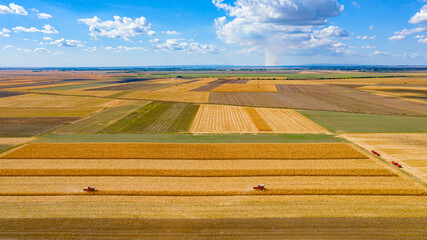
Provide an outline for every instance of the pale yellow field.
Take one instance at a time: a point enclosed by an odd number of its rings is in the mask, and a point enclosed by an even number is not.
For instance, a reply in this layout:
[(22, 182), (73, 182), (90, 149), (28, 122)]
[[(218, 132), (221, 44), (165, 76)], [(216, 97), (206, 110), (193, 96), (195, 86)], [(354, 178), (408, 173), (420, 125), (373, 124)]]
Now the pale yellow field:
[(294, 110), (278, 109), (274, 109), (258, 108), (257, 111), (267, 123), (271, 127), (275, 133), (318, 133), (316, 134), (325, 133), (329, 133), (329, 131), (320, 126), (309, 119), (303, 116)]
[(113, 101), (109, 99), (95, 98), (85, 97), (63, 96), (52, 95), (36, 94), (24, 94), (26, 95), (21, 95), (4, 98), (0, 98), (0, 107), (30, 108), (32, 107), (35, 108), (39, 107), (43, 108), (50, 107), (57, 107), (61, 108), (66, 107), (97, 107), (108, 102)]
[(91, 196), (6, 196), (0, 197), (0, 218), (66, 218), (92, 218), (107, 219), (116, 218), (129, 219), (129, 216), (142, 219), (181, 219), (185, 218), (218, 219), (261, 218), (330, 217), (425, 217), (427, 213), (426, 196), (324, 196), (320, 195), (300, 196), (296, 195), (288, 196), (224, 196), (196, 197), (187, 196), (183, 197), (160, 196)]
[(246, 84), (256, 85), (260, 84), (261, 85), (272, 85), (276, 84), (283, 85), (322, 85), (323, 83), (307, 80), (251, 80)]
[(190, 132), (195, 133), (258, 133), (262, 132), (279, 133), (329, 133), (328, 131), (312, 121), (293, 110), (277, 109), (253, 108), (218, 105), (201, 105), (190, 129)]
[(310, 80), (314, 82), (324, 83), (345, 84), (345, 83), (360, 84), (376, 84), (380, 83), (395, 84), (427, 84), (427, 77), (419, 77), (401, 78), (398, 77), (394, 78), (357, 78), (341, 79), (319, 80)]
[(189, 132), (196, 133), (254, 133), (258, 132), (258, 130), (251, 118), (247, 112), (244, 107), (225, 106), (219, 105), (201, 105), (198, 111)]
[(404, 170), (409, 172), (415, 175), (427, 183), (427, 133), (371, 133), (369, 134), (343, 134), (342, 136), (349, 140), (358, 144), (369, 151), (374, 150), (380, 153), (382, 157), (389, 161), (396, 161), (402, 165)]
[(10, 108), (0, 108), (0, 116), (3, 117), (80, 117), (87, 116), (93, 113), (102, 109), (101, 107), (80, 107), (60, 108), (56, 107), (44, 108), (18, 108), (14, 107), (14, 108), (8, 107)]
[(138, 92), (132, 92), (121, 96), (121, 98), (136, 99), (150, 100), (169, 101), (186, 102), (203, 103), (207, 103), (209, 99), (209, 92), (183, 91), (173, 91), (157, 90), (159, 91), (147, 92), (140, 91)]
[[(206, 84), (202, 83), (189, 83), (187, 84), (182, 84), (177, 86), (173, 86), (165, 89), (157, 90), (159, 92), (164, 92), (162, 91), (169, 92), (186, 92), (200, 87)], [(154, 92), (156, 92), (155, 90)]]
[(275, 84), (263, 84), (259, 85), (251, 84), (224, 84), (220, 86), (211, 91), (214, 92), (276, 92), (278, 91)]
[(367, 159), (366, 155), (350, 145), (345, 143), (306, 143), (264, 144), (255, 143), (251, 144), (245, 143), (232, 144), (226, 143), (214, 144), (192, 143), (179, 144), (175, 143), (34, 143), (13, 150), (2, 155), (1, 158), (6, 159), (197, 159), (210, 160), (221, 159)]
[(22, 144), (35, 140), (35, 138), (0, 138), (0, 145), (18, 145)]
[[(406, 181), (396, 176), (371, 177), (367, 176), (358, 177), (344, 176), (279, 176), (257, 177), (181, 177), (58, 177), (33, 177), (0, 178), (0, 196), (17, 195), (79, 195), (88, 194), (81, 190), (89, 185), (94, 185), (98, 187), (97, 195), (130, 195), (153, 196), (225, 196), (248, 195), (320, 195), (324, 194), (333, 195), (427, 195), (425, 188), (414, 182)], [(267, 191), (255, 191), (251, 188), (261, 183), (265, 184)]]

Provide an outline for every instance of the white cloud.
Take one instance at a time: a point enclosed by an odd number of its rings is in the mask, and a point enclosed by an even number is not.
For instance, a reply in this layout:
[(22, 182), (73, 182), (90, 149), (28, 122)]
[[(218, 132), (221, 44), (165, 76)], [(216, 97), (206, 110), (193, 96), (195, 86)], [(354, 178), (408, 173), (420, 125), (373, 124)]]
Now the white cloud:
[(84, 50), (84, 51), (93, 52), (99, 51), (102, 50), (98, 47), (89, 47), (85, 49)]
[(108, 51), (120, 52), (129, 51), (144, 50), (144, 48), (142, 47), (130, 47), (122, 46), (118, 46), (116, 47), (105, 47), (104, 49)]
[(163, 34), (172, 35), (179, 35), (180, 33), (176, 31), (162, 31)]
[(64, 39), (66, 38), (62, 38), (48, 43), (45, 44), (50, 45), (56, 45), (62, 47), (84, 47), (84, 46), (81, 41), (76, 40)]
[(406, 39), (406, 36), (411, 35), (416, 33), (425, 32), (427, 31), (427, 27), (416, 27), (418, 28), (408, 29), (403, 29), (402, 31), (398, 31), (394, 33), (396, 34), (388, 39), (391, 41), (402, 40)]
[(377, 47), (367, 44), (369, 45), (363, 46), (360, 48), (364, 49), (374, 49)]
[(216, 46), (212, 45), (204, 44), (200, 44), (192, 40), (186, 41), (183, 39), (168, 39), (165, 43), (161, 44), (153, 45), (154, 48), (158, 50), (167, 51), (182, 51), (190, 53), (200, 53), (204, 54), (209, 53), (219, 53), (220, 51)]
[(159, 43), (160, 41), (160, 39), (156, 38), (152, 39), (149, 39), (149, 42), (152, 43)]
[(45, 48), (37, 48), (33, 50), (35, 51), (33, 52), (40, 54), (46, 54), (51, 52)]
[(6, 45), (2, 48), (5, 49), (9, 49), (13, 47), (12, 45)]
[(418, 12), (409, 20), (409, 24), (410, 23), (414, 24), (427, 23), (427, 4), (421, 8), (420, 12)]
[(37, 13), (37, 17), (40, 19), (47, 19), (52, 18), (52, 15), (45, 13)]
[(47, 40), (52, 40), (52, 38), (50, 37), (43, 37), (43, 40), (49, 41)]
[(418, 42), (423, 44), (427, 44), (427, 38), (422, 38), (424, 39), (419, 39)]
[(10, 2), (9, 7), (5, 5), (0, 5), (0, 14), (13, 14), (24, 15), (28, 15), (28, 13), (23, 7), (13, 3), (11, 3)]
[(13, 31), (18, 32), (29, 32), (34, 33), (38, 32), (48, 34), (55, 34), (59, 32), (49, 24), (45, 24), (42, 29), (38, 29), (34, 27), (29, 28), (21, 27), (23, 26), (18, 26), (12, 29)]
[(233, 5), (225, 3), (221, 0), (212, 0), (216, 7), (225, 11), (227, 16), (217, 18), (215, 22), (218, 37), (227, 43), (232, 44), (238, 44), (261, 49), (266, 53), (266, 65), (274, 65), (278, 54), (283, 51), (309, 48), (316, 46), (324, 46), (333, 47), (332, 42), (321, 38), (328, 36), (328, 31), (331, 31), (330, 35), (332, 38), (340, 36), (337, 30), (343, 30), (334, 26), (324, 28), (328, 18), (334, 17), (339, 15), (344, 11), (344, 6), (339, 4), (337, 0), (259, 0), (255, 1), (251, 0), (236, 0)]
[(375, 34), (374, 36), (370, 36), (364, 35), (366, 36), (358, 36), (357, 39), (366, 40), (371, 40), (376, 39), (376, 38)]
[(9, 34), (11, 31), (5, 28), (4, 28), (0, 30), (0, 36), (5, 37), (10, 37), (10, 34)]
[(373, 57), (389, 57), (393, 55), (388, 52), (382, 51), (376, 51), (368, 56)]
[(368, 28), (370, 30), (372, 30), (376, 27), (374, 25), (370, 25)]
[(99, 36), (101, 37), (116, 38), (122, 38), (126, 40), (130, 41), (129, 37), (133, 37), (137, 35), (153, 35), (156, 33), (150, 29), (152, 25), (147, 21), (145, 17), (133, 19), (125, 17), (114, 16), (114, 21), (103, 21), (96, 16), (92, 18), (82, 19), (77, 20), (89, 26), (90, 36), (95, 39)]
[(314, 31), (313, 34), (315, 37), (320, 38), (332, 38), (343, 37), (347, 37), (349, 34), (341, 28), (336, 26), (329, 26), (329, 27), (319, 30)]

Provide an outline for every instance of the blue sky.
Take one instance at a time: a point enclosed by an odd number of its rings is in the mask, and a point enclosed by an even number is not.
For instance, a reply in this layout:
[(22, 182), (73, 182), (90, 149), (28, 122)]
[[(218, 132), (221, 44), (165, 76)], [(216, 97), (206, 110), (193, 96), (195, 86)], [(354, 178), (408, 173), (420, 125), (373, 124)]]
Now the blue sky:
[(316, 64), (366, 64), (427, 65), (427, 0), (288, 0), (195, 0), (129, 1), (98, 0), (58, 1), (40, 0), (10, 1), (0, 0), (0, 67), (135, 66), (166, 65), (207, 65), (211, 64), (238, 65), (293, 65)]

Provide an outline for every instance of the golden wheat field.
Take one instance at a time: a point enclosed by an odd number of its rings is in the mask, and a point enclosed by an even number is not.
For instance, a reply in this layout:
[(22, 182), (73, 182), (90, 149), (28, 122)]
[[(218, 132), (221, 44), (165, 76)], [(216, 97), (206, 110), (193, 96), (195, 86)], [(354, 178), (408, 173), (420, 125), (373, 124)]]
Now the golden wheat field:
[(275, 84), (262, 84), (258, 85), (250, 84), (224, 84), (220, 86), (211, 91), (214, 92), (276, 92), (278, 91)]
[(329, 143), (263, 144), (207, 144), (199, 143), (195, 144), (149, 143), (35, 143), (21, 147), (2, 155), (2, 159), (364, 159), (368, 157), (350, 145), (345, 143)]
[(122, 96), (122, 98), (135, 99), (151, 100), (166, 101), (187, 102), (202, 103), (207, 103), (209, 100), (209, 92), (183, 91), (176, 91), (156, 90), (158, 91), (147, 92), (141, 91), (131, 92)]
[(267, 161), (251, 160), (166, 160), (132, 159), (124, 160), (102, 159), (71, 159), (66, 161), (59, 159), (40, 159), (36, 161), (28, 159), (21, 159), (18, 161), (14, 159), (3, 159), (0, 171), (0, 176), (158, 176), (181, 177), (197, 177), (270, 176), (393, 176), (397, 174), (369, 159), (350, 159), (328, 160), (271, 160)]
[(343, 136), (351, 141), (355, 142), (369, 151), (374, 150), (380, 153), (383, 157), (389, 161), (396, 161), (403, 165), (405, 170), (417, 176), (424, 181), (427, 182), (427, 133), (372, 133), (370, 134), (344, 134)]
[[(396, 176), (356, 177), (347, 176), (343, 177), (339, 176), (279, 176), (257, 177), (235, 177), (231, 178), (225, 177), (139, 177), (37, 177), (27, 177), (0, 178), (0, 196), (56, 195), (80, 195), (87, 194), (81, 190), (88, 184), (95, 185), (100, 189), (97, 195), (127, 195), (158, 196), (225, 196), (248, 195), (321, 195), (325, 194), (332, 195), (426, 195), (426, 190), (421, 186), (413, 182), (408, 182)], [(252, 187), (263, 182), (267, 187), (267, 191), (253, 191)]]
[(270, 126), (265, 120), (259, 113), (256, 109), (247, 107), (245, 109), (249, 115), (252, 121), (255, 125), (259, 132), (260, 131), (273, 131), (273, 130)]

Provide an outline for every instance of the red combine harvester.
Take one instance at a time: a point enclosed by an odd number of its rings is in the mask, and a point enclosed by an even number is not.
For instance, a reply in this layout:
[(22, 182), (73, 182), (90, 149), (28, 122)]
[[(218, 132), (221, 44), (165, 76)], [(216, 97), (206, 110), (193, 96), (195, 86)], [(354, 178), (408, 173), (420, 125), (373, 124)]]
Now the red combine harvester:
[(371, 151), (374, 155), (379, 156), (381, 155), (377, 152), (373, 150)]
[(261, 184), (255, 187), (252, 188), (255, 190), (266, 190), (265, 186), (263, 185), (265, 184)]
[(392, 164), (400, 168), (403, 168), (402, 165), (399, 164), (399, 163), (392, 161), (391, 162)]
[(95, 189), (95, 186), (90, 186), (84, 189), (83, 190), (83, 191), (88, 192), (94, 192), (99, 191)]

